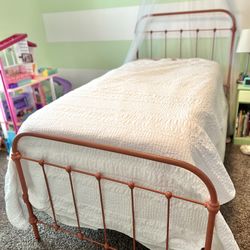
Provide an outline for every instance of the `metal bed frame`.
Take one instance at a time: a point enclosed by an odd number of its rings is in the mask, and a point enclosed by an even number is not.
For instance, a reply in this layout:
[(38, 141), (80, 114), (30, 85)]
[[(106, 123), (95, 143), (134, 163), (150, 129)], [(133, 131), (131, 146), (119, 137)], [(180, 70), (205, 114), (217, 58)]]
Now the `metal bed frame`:
[[(228, 68), (227, 81), (225, 86), (229, 90), (231, 79), (232, 66), (233, 58), (234, 46), (236, 30), (236, 21), (235, 17), (232, 13), (227, 10), (223, 9), (209, 9), (205, 10), (185, 11), (177, 12), (157, 13), (143, 16), (139, 21), (136, 26), (137, 31), (138, 26), (143, 19), (158, 17), (171, 16), (194, 15), (214, 13), (218, 13), (228, 15), (232, 21), (232, 26), (228, 27), (220, 28), (215, 27), (211, 28), (181, 29), (183, 28), (177, 29), (170, 29), (158, 30), (156, 31), (152, 30), (146, 31), (150, 36), (150, 58), (153, 59), (153, 35), (156, 33), (164, 35), (164, 55), (167, 59), (167, 41), (169, 33), (174, 33), (179, 34), (179, 58), (182, 58), (183, 32), (193, 32), (195, 35), (195, 57), (198, 57), (199, 33), (204, 32), (212, 32), (212, 42), (211, 55), (210, 60), (214, 60), (215, 51), (216, 35), (218, 31), (231, 31), (231, 37), (229, 53)], [(137, 60), (139, 58), (139, 48), (136, 55)]]
[[(124, 185), (130, 190), (131, 208), (131, 227), (133, 238), (133, 250), (136, 250), (136, 219), (135, 212), (136, 208), (134, 203), (135, 197), (134, 189), (138, 189), (164, 196), (166, 200), (166, 250), (168, 250), (170, 240), (169, 235), (171, 228), (170, 222), (171, 206), (171, 201), (174, 199), (197, 204), (207, 209), (208, 213), (206, 236), (203, 249), (207, 250), (211, 250), (215, 221), (216, 215), (219, 210), (220, 206), (217, 196), (216, 190), (211, 180), (198, 168), (186, 162), (170, 158), (132, 150), (105, 145), (67, 138), (36, 133), (19, 133), (16, 137), (13, 143), (11, 158), (15, 163), (20, 181), (23, 194), (23, 200), (27, 207), (29, 214), (29, 222), (32, 226), (36, 240), (40, 239), (38, 228), (38, 224), (48, 226), (57, 231), (63, 232), (79, 239), (88, 241), (104, 249), (116, 250), (116, 248), (111, 246), (108, 239), (105, 212), (103, 192), (103, 180)], [(59, 165), (42, 159), (35, 159), (23, 154), (19, 151), (19, 143), (21, 138), (32, 137), (36, 139), (54, 141), (62, 143), (80, 146), (139, 158), (161, 163), (168, 164), (172, 166), (184, 169), (196, 175), (206, 186), (209, 193), (210, 199), (206, 201), (196, 200), (177, 195), (168, 190), (164, 192), (139, 185), (133, 182), (124, 181), (106, 176), (98, 172), (89, 172), (78, 169), (72, 166), (67, 166)], [(88, 176), (95, 178), (98, 184), (98, 188), (103, 227), (103, 242), (98, 242), (86, 236), (81, 229), (79, 216), (72, 176), (73, 173)], [(48, 168), (56, 168), (67, 172), (70, 185), (70, 191), (72, 195), (72, 202), (74, 206), (76, 223), (78, 232), (74, 233), (65, 229), (58, 224), (54, 203), (46, 170)], [(41, 167), (41, 174), (45, 181), (50, 205), (53, 217), (53, 224), (48, 224), (42, 221), (38, 220), (33, 211), (33, 207), (29, 200), (29, 193), (22, 167), (22, 160), (30, 161)], [(181, 15), (191, 15), (201, 13), (211, 13), (218, 12), (226, 14), (230, 16), (232, 20), (232, 27), (228, 28), (232, 33), (230, 51), (228, 74), (228, 85), (230, 81), (236, 25), (234, 16), (229, 12), (225, 10), (212, 10), (190, 11), (170, 13), (161, 13), (142, 17), (144, 18), (160, 16)], [(169, 31), (167, 30), (163, 31), (166, 38), (168, 32), (180, 32), (180, 52), (182, 47), (182, 33), (187, 30), (181, 30)], [(214, 35), (214, 40), (217, 28), (209, 29)], [(197, 39), (197, 47), (198, 45), (198, 35), (200, 30), (196, 29)], [(150, 31), (151, 39), (151, 45), (154, 31)], [(214, 41), (213, 46), (212, 52), (214, 50)]]

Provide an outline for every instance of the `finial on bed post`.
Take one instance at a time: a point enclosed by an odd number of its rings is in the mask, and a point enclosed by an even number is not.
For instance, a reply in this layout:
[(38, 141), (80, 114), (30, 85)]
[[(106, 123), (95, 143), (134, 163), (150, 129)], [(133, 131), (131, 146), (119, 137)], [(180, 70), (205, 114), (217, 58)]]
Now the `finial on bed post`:
[(21, 153), (18, 151), (11, 154), (11, 158), (15, 163), (16, 161), (21, 159)]

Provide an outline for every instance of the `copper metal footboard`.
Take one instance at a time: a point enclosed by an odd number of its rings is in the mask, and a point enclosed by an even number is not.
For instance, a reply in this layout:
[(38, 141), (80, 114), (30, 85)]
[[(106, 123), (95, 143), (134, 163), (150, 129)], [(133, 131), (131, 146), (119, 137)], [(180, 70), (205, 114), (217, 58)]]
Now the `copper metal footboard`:
[[(125, 185), (130, 190), (131, 208), (131, 229), (133, 233), (133, 250), (136, 250), (136, 226), (135, 205), (134, 201), (135, 197), (134, 189), (138, 189), (159, 194), (163, 196), (167, 199), (166, 226), (166, 250), (169, 250), (169, 233), (171, 229), (170, 220), (171, 207), (170, 205), (172, 199), (177, 199), (181, 201), (189, 202), (201, 205), (208, 210), (208, 214), (206, 236), (204, 243), (205, 250), (211, 250), (215, 220), (216, 215), (219, 210), (220, 206), (217, 198), (217, 194), (214, 186), (210, 179), (198, 168), (186, 162), (177, 160), (171, 158), (159, 156), (127, 149), (124, 149), (106, 145), (97, 144), (89, 142), (54, 136), (35, 133), (22, 133), (17, 135), (13, 143), (11, 159), (15, 162), (19, 177), (23, 194), (23, 199), (27, 207), (29, 214), (29, 223), (32, 225), (35, 237), (38, 241), (40, 238), (37, 224), (43, 224), (53, 228), (57, 231), (63, 232), (80, 239), (88, 241), (105, 249), (117, 249), (110, 245), (108, 240), (106, 223), (102, 181), (104, 180)], [(135, 183), (116, 179), (105, 176), (100, 173), (93, 173), (77, 169), (72, 166), (64, 166), (55, 164), (42, 159), (34, 159), (26, 155), (22, 155), (19, 149), (19, 145), (20, 139), (26, 137), (30, 137), (74, 145), (111, 152), (167, 164), (190, 171), (195, 175), (200, 178), (207, 188), (209, 192), (210, 198), (208, 201), (200, 201), (178, 196), (168, 190), (164, 192), (139, 185)], [(81, 229), (73, 182), (72, 173), (90, 176), (96, 179), (98, 184), (97, 188), (98, 188), (104, 233), (103, 242), (98, 242), (85, 236)], [(70, 191), (72, 195), (72, 201), (75, 209), (76, 223), (78, 229), (78, 233), (74, 233), (66, 230), (59, 226), (58, 223), (52, 195), (51, 196), (50, 185), (46, 173), (45, 168), (55, 168), (67, 171), (70, 184)], [(41, 174), (45, 181), (46, 186), (53, 217), (53, 224), (46, 224), (45, 222), (38, 220), (33, 211), (32, 205), (29, 200), (29, 187), (27, 186), (23, 171), (21, 160), (31, 161), (38, 164), (41, 168)]]

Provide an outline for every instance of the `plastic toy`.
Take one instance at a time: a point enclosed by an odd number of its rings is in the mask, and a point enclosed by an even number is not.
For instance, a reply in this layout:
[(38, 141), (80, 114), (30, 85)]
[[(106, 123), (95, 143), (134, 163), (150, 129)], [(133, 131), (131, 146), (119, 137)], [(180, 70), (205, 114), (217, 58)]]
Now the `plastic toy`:
[[(34, 59), (34, 48), (37, 47), (34, 43), (27, 41), (27, 34), (16, 34), (1, 41), (0, 42), (0, 112), (1, 110), (0, 119), (1, 125), (4, 136), (8, 143), (11, 145), (12, 133), (16, 134), (20, 126), (25, 119), (36, 110), (41, 108), (48, 103), (48, 99), (51, 101), (56, 100), (55, 83), (62, 87), (62, 94), (66, 93), (72, 89), (72, 84), (68, 81), (59, 77), (56, 77), (57, 69), (46, 67), (40, 68), (37, 72), (37, 66)], [(45, 95), (44, 87), (48, 81), (49, 85)], [(46, 93), (49, 97), (47, 99)]]
[(65, 94), (72, 90), (72, 86), (71, 82), (63, 78), (57, 76), (56, 75), (53, 79), (55, 83), (59, 84), (58, 85), (62, 87), (63, 93), (64, 94)]
[(58, 70), (53, 68), (39, 68), (38, 71), (40, 73), (45, 77), (47, 77), (51, 75), (57, 74), (58, 72)]
[[(30, 101), (30, 94), (28, 93), (23, 93), (19, 95), (12, 98), (14, 103), (15, 109), (17, 113), (26, 109), (30, 109), (32, 107), (32, 103)], [(6, 100), (3, 100), (2, 102), (3, 106), (6, 116), (7, 120), (11, 120), (11, 118), (8, 107)]]

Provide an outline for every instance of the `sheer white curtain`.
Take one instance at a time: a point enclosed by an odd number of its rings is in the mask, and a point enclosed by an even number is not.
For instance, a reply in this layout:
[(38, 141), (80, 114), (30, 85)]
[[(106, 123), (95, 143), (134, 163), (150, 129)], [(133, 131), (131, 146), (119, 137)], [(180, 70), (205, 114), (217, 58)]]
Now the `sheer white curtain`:
[(145, 19), (139, 22), (144, 16), (149, 15), (155, 12), (155, 9), (157, 0), (142, 0), (138, 10), (137, 20), (137, 24), (138, 24), (135, 29), (135, 34), (134, 38), (132, 42), (126, 58), (125, 61), (126, 62), (132, 61), (132, 60), (136, 59), (136, 54), (140, 46), (145, 38), (145, 29), (146, 31), (148, 24), (149, 26), (150, 19)]
[[(145, 31), (152, 29), (156, 31), (158, 26), (160, 30), (169, 29), (193, 29), (211, 27), (219, 28), (230, 27), (231, 23), (231, 19), (226, 15), (218, 14), (212, 13), (214, 14), (208, 14), (204, 19), (204, 15), (199, 15), (158, 18), (147, 18), (142, 20), (136, 28), (135, 35), (127, 55), (125, 62), (128, 62), (136, 59), (136, 52), (141, 50), (145, 51), (144, 43), (150, 44), (148, 33), (146, 35)], [(142, 0), (138, 10), (138, 22), (144, 16), (154, 13), (209, 9), (225, 9), (236, 15), (235, 0), (206, 0), (182, 1)], [(182, 57), (201, 57), (211, 59), (211, 51), (213, 39), (213, 32), (199, 32), (199, 37), (200, 38), (198, 49), (196, 49), (196, 32), (183, 32)], [(229, 59), (230, 41), (231, 34), (230, 31), (216, 31), (216, 37), (214, 51), (214, 59), (220, 63), (225, 73), (225, 85)], [(230, 89), (228, 93), (229, 99), (229, 132), (232, 133), (233, 124), (235, 113), (235, 106), (234, 108), (236, 93), (236, 81), (238, 70), (236, 67), (235, 58), (234, 59), (230, 85)], [(180, 35), (178, 31), (176, 34), (172, 33), (171, 34), (172, 43), (169, 43), (168, 48), (169, 52), (167, 57), (180, 57), (179, 46), (177, 40)], [(155, 59), (166, 56), (162, 53), (158, 52), (164, 50), (162, 46), (164, 38), (156, 34), (153, 38), (158, 40), (153, 48), (156, 52), (153, 57)], [(176, 51), (177, 55), (173, 55), (174, 51)], [(149, 57), (149, 55), (144, 55), (145, 57)]]

